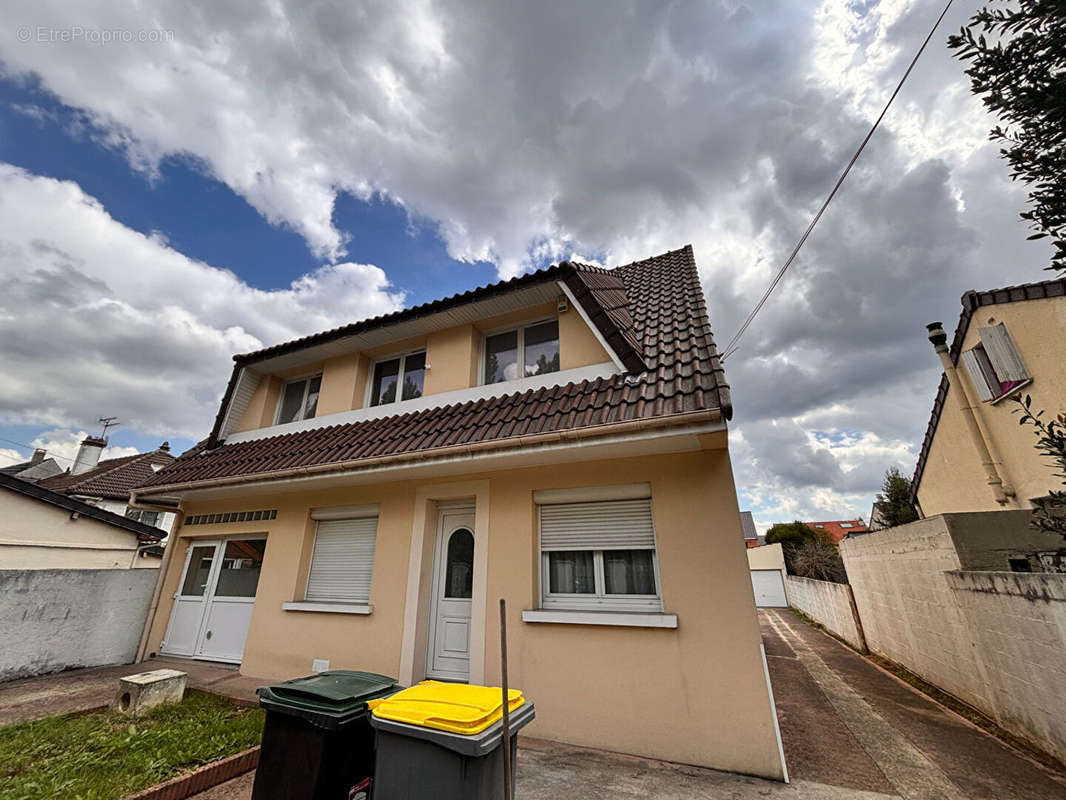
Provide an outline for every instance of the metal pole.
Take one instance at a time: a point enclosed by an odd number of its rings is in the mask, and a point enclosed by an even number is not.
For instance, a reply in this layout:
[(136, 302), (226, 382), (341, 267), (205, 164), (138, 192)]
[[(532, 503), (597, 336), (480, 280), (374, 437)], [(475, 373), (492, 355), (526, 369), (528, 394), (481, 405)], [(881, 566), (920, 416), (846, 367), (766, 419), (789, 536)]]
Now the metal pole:
[(504, 796), (505, 800), (512, 800), (512, 773), (509, 719), (509, 707), (508, 684), (506, 619), (506, 608), (505, 599), (501, 598), (499, 602), (500, 606), (501, 671), (503, 711), (502, 720), (504, 778), (505, 784)]

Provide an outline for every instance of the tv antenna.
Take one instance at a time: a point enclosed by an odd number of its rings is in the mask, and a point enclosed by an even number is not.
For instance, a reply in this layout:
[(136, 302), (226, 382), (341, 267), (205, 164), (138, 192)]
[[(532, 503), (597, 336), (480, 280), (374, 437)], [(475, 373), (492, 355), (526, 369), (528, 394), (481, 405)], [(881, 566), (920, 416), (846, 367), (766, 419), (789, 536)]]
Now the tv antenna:
[(97, 420), (103, 425), (102, 429), (101, 438), (107, 438), (108, 429), (121, 425), (117, 421), (118, 417), (102, 417)]

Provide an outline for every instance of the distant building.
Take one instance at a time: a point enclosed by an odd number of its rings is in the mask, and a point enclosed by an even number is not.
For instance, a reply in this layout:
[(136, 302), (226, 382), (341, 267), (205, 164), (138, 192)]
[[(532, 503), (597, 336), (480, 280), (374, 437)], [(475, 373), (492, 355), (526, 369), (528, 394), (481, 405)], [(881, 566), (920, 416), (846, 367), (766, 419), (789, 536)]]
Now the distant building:
[(810, 522), (803, 523), (818, 533), (826, 534), (834, 544), (838, 543), (847, 536), (852, 534), (869, 532), (869, 528), (863, 520), (859, 519)]
[[(159, 568), (163, 550), (158, 545), (164, 534), (156, 528), (74, 498), (7, 474), (0, 474), (0, 570)], [(49, 613), (47, 601), (41, 601), (41, 614)]]
[(746, 548), (755, 548), (765, 544), (765, 536), (758, 536), (753, 517), (752, 512), (748, 511), (740, 512), (744, 540)]
[(883, 512), (883, 504), (875, 501), (872, 506), (870, 514), (870, 520), (867, 529), (871, 532), (885, 529), (889, 527)]
[[(155, 451), (111, 459), (100, 460), (100, 456), (109, 442), (106, 438), (89, 436), (82, 442), (71, 470), (36, 481), (42, 487), (80, 500), (111, 512), (169, 532), (175, 514), (129, 507), (130, 491), (148, 480), (160, 469), (176, 460), (170, 453), (169, 443), (165, 442)], [(25, 472), (16, 476), (24, 479)]]
[(63, 470), (54, 459), (48, 457), (45, 449), (36, 449), (29, 461), (19, 463), (0, 468), (0, 474), (17, 477), (21, 480), (33, 482), (46, 478), (61, 474)]

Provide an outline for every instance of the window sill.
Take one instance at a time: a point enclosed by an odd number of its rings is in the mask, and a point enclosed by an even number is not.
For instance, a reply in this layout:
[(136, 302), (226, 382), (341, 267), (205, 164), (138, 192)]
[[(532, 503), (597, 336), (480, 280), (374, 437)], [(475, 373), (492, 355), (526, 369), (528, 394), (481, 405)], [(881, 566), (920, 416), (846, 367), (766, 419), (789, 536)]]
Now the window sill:
[(557, 610), (534, 609), (522, 611), (522, 621), (529, 623), (546, 623), (592, 625), (662, 628), (674, 629), (678, 627), (677, 615), (660, 612), (621, 612)]
[(1012, 396), (1032, 383), (1033, 379), (1030, 378), (1023, 381), (1003, 394), (988, 401), (985, 401), (990, 405), (997, 405), (1002, 401)]
[(300, 602), (285, 602), (281, 605), (284, 611), (312, 612), (339, 613), (344, 614), (368, 615), (373, 612), (373, 606), (369, 604), (359, 604), (316, 602), (298, 601)]

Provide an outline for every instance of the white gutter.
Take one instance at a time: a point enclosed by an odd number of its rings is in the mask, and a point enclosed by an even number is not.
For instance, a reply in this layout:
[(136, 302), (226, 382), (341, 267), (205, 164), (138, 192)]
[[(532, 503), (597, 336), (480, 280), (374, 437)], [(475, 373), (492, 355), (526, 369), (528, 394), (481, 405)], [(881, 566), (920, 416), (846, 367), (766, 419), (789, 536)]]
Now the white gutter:
[[(143, 661), (150, 632), (156, 616), (159, 605), (161, 593), (175, 547), (177, 532), (184, 520), (184, 513), (179, 504), (178, 508), (169, 508), (175, 515), (170, 531), (167, 537), (162, 560), (159, 567), (159, 571), (153, 592), (152, 599), (142, 631), (135, 659), (135, 663)], [(137, 508), (146, 508), (139, 504), (135, 494), (131, 492), (130, 505)]]
[(157, 496), (183, 491), (266, 482), (291, 482), (297, 479), (374, 471), (378, 468), (399, 469), (414, 465), (429, 465), (450, 460), (483, 458), (503, 451), (528, 449), (548, 445), (560, 445), (566, 447), (584, 446), (589, 439), (627, 438), (664, 429), (685, 427), (694, 428), (690, 433), (703, 433), (726, 429), (719, 409), (715, 408), (663, 417), (631, 420), (572, 429), (443, 447), (391, 455), (276, 470), (267, 472), (164, 485), (143, 489)]

